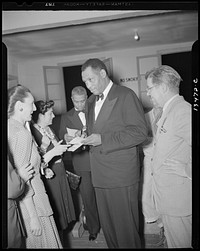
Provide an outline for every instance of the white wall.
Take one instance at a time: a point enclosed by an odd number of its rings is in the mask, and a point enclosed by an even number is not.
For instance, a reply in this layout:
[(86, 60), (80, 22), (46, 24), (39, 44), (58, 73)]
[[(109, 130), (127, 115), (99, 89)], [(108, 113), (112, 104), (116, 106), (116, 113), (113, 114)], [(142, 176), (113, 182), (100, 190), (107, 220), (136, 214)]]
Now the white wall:
[[(60, 64), (75, 65), (79, 62), (83, 62), (89, 58), (95, 57), (104, 58), (112, 58), (113, 62), (113, 77), (116, 83), (120, 85), (120, 78), (133, 78), (137, 77), (138, 72), (137, 65), (137, 57), (142, 56), (146, 56), (150, 55), (171, 53), (176, 52), (187, 51), (191, 50), (193, 43), (189, 42), (189, 43), (178, 44), (164, 45), (160, 46), (148, 47), (137, 49), (133, 49), (117, 51), (113, 51), (97, 53), (89, 54), (85, 55), (71, 56), (54, 57), (35, 60), (18, 61), (18, 79), (19, 83), (29, 88), (35, 97), (36, 100), (41, 99), (45, 99), (45, 88), (44, 81), (43, 66), (57, 66)], [(132, 81), (129, 81), (122, 84), (127, 86), (134, 90), (138, 96), (138, 83), (137, 79)]]

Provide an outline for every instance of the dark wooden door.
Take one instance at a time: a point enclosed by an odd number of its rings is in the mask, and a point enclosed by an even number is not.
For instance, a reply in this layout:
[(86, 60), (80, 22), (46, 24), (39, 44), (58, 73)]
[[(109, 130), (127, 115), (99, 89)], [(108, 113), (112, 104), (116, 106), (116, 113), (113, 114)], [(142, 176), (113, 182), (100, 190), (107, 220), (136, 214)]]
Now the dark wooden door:
[(174, 68), (179, 74), (183, 80), (180, 85), (180, 95), (182, 95), (185, 99), (187, 101), (191, 103), (192, 105), (192, 85), (193, 87), (192, 80), (192, 52), (188, 51), (190, 52), (173, 53), (171, 54), (162, 55), (162, 65), (168, 65)]
[(69, 111), (72, 107), (73, 109), (73, 104), (71, 98), (71, 92), (74, 87), (79, 86), (83, 86), (87, 90), (88, 98), (91, 94), (91, 92), (86, 88), (85, 84), (82, 80), (81, 75), (81, 65), (77, 65), (75, 66), (63, 67), (64, 82), (65, 86), (66, 99), (67, 105), (67, 111)]

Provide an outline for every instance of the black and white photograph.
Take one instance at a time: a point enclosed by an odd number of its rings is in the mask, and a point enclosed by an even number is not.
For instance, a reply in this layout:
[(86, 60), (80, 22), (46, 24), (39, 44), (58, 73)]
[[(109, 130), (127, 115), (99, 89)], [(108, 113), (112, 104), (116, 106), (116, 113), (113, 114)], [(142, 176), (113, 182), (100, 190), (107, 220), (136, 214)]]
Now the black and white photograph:
[(199, 249), (199, 96), (198, 1), (162, 2), (137, 1), (129, 2), (69, 2), (34, 2), (30, 3), (2, 2), (2, 167), (2, 248), (37, 249), (119, 249), (159, 249), (184, 248)]

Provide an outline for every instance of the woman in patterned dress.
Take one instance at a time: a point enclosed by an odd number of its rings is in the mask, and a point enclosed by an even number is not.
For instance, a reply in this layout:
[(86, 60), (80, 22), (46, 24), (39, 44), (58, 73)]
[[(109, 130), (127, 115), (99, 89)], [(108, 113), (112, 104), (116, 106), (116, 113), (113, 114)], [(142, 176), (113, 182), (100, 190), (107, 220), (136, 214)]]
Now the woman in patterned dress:
[[(7, 225), (8, 233), (7, 231), (8, 237), (7, 248), (23, 248), (24, 227), (23, 226), (20, 213), (19, 214), (18, 204), (17, 202), (19, 197), (23, 194), (25, 186), (25, 182), (34, 176), (33, 175), (34, 171), (32, 166), (31, 165), (27, 166), (22, 166), (17, 172), (16, 170), (11, 163), (9, 159), (9, 154), (8, 152), (7, 163), (8, 168), (7, 172), (8, 178), (8, 184), (7, 182), (8, 187), (7, 200)], [(8, 151), (9, 153), (9, 148)]]
[[(51, 205), (54, 213), (54, 217), (60, 236), (62, 242), (63, 231), (68, 227), (69, 223), (76, 220), (74, 207), (70, 188), (66, 176), (66, 172), (64, 164), (62, 160), (61, 156), (56, 156), (48, 163), (48, 168), (43, 171), (44, 175), (43, 180)], [(54, 101), (45, 102), (41, 100), (34, 103), (37, 109), (33, 114), (32, 118), (35, 123), (31, 126), (31, 130), (34, 137), (40, 150), (41, 155), (47, 154), (54, 149), (55, 145), (62, 142), (56, 136), (54, 132), (50, 126), (48, 126), (52, 124), (52, 121), (55, 116), (53, 112)], [(51, 176), (49, 175), (51, 171)], [(49, 171), (46, 173), (47, 170)]]
[[(31, 132), (27, 129), (26, 124), (27, 121), (31, 121), (33, 111), (35, 110), (34, 99), (30, 91), (26, 87), (18, 85), (9, 89), (8, 92), (8, 144), (13, 165), (18, 169), (22, 166), (27, 164), (30, 162), (34, 169), (34, 177), (25, 183), (25, 190), (19, 202), (19, 205), (25, 227), (26, 235), (25, 242), (26, 248), (62, 248), (62, 246), (53, 216), (53, 212), (40, 175), (41, 158), (38, 152), (36, 144), (33, 139)], [(53, 153), (59, 155), (66, 149), (64, 145)]]

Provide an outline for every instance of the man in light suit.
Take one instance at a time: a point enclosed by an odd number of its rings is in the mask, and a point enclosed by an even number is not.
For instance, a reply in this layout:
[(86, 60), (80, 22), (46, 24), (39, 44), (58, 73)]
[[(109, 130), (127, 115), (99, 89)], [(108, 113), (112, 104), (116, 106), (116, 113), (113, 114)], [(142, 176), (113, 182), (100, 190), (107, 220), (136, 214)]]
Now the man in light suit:
[(151, 161), (152, 189), (153, 200), (155, 204), (153, 205), (161, 216), (167, 241), (168, 248), (191, 248), (192, 204), (191, 149), (191, 105), (185, 101), (183, 97), (179, 95), (179, 87), (181, 79), (180, 75), (171, 67), (164, 65), (152, 70), (146, 74), (147, 84), (147, 94), (152, 100), (154, 104), (163, 108), (163, 112), (161, 117), (157, 124), (158, 126), (154, 141)]
[[(82, 79), (86, 86), (93, 94), (89, 98), (87, 104), (87, 119), (88, 137), (83, 140), (83, 144), (90, 145), (90, 157), (92, 177), (92, 181), (95, 189), (101, 226), (108, 246), (108, 248), (141, 248), (141, 243), (139, 233), (138, 191), (138, 187), (140, 176), (140, 170), (138, 145), (142, 143), (147, 137), (147, 129), (143, 109), (141, 104), (134, 91), (126, 87), (116, 85), (109, 78), (105, 64), (101, 60), (94, 58), (86, 61), (82, 66)], [(97, 94), (100, 98), (97, 101)]]
[(164, 235), (164, 229), (163, 224), (158, 212), (155, 209), (155, 207), (152, 208), (153, 203), (152, 202), (153, 199), (151, 186), (152, 186), (151, 164), (152, 153), (155, 135), (157, 130), (157, 124), (162, 114), (162, 108), (160, 107), (154, 106), (149, 112), (145, 113), (145, 117), (147, 122), (148, 130), (148, 137), (146, 141), (142, 144), (142, 148), (144, 156), (143, 163), (142, 174), (141, 185), (142, 183), (141, 192), (142, 206), (142, 210), (144, 217), (145, 222), (148, 224), (154, 224), (154, 226), (158, 225), (157, 226), (160, 230), (159, 239), (157, 243), (154, 245), (158, 246), (162, 246), (166, 241), (165, 242), (166, 239)]
[[(81, 176), (80, 191), (84, 207), (84, 211), (86, 218), (86, 223), (89, 233), (89, 240), (94, 241), (97, 237), (100, 230), (100, 226), (98, 213), (95, 194), (94, 188), (92, 184), (91, 175), (91, 171), (89, 155), (88, 148), (83, 148), (81, 147), (72, 153), (72, 161), (75, 173)], [(67, 132), (66, 127), (72, 129), (77, 129), (77, 131), (81, 131), (85, 130), (86, 122), (84, 111), (85, 109), (85, 105), (87, 98), (87, 93), (85, 88), (81, 86), (77, 86), (72, 89), (71, 97), (74, 107), (65, 114), (61, 116), (61, 120), (60, 127), (59, 136), (62, 140), (63, 137), (67, 143), (72, 140), (74, 136), (70, 136)]]

